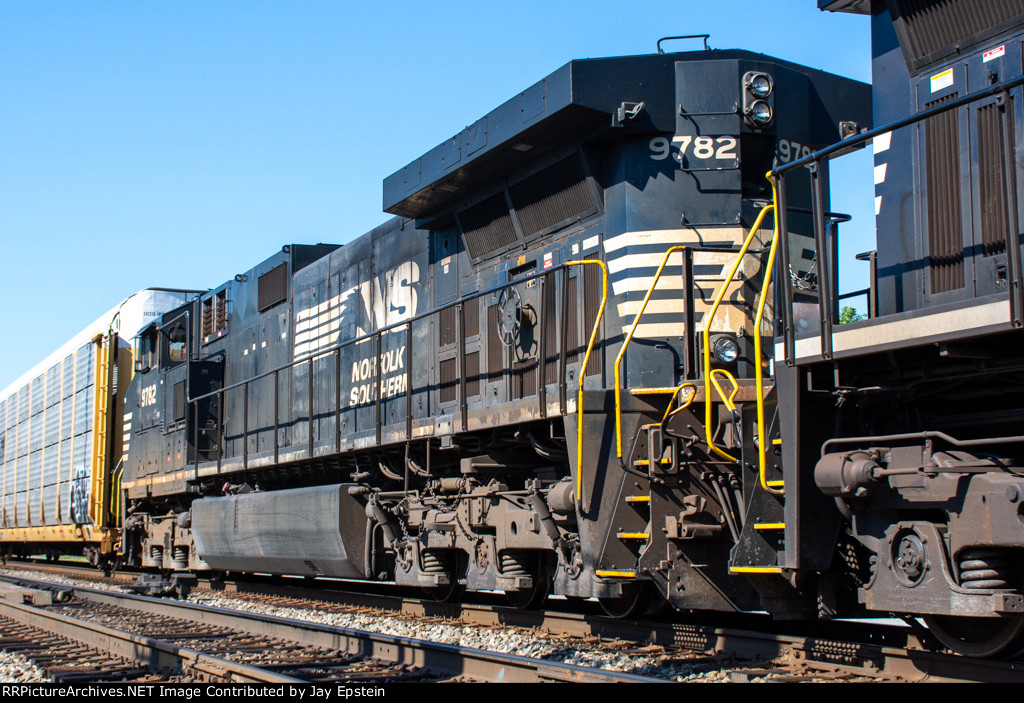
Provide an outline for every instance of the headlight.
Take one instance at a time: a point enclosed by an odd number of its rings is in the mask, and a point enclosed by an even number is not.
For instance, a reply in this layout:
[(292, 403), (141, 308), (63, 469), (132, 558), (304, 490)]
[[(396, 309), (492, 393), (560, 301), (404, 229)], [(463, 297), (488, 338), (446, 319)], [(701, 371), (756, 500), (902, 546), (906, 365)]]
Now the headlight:
[(772, 121), (773, 113), (771, 106), (765, 100), (757, 100), (752, 104), (748, 110), (748, 115), (753, 122), (760, 126), (766, 125)]
[(762, 71), (748, 71), (742, 76), (743, 115), (748, 125), (756, 129), (765, 129), (770, 127), (774, 118), (774, 81), (769, 73)]
[(772, 92), (773, 86), (772, 80), (767, 74), (761, 73), (755, 73), (749, 75), (747, 82), (747, 87), (751, 94), (758, 98), (764, 99)]
[(712, 346), (713, 352), (717, 360), (723, 364), (730, 364), (736, 360), (739, 354), (739, 350), (737, 342), (733, 338), (726, 336), (720, 336), (716, 339), (712, 340)]

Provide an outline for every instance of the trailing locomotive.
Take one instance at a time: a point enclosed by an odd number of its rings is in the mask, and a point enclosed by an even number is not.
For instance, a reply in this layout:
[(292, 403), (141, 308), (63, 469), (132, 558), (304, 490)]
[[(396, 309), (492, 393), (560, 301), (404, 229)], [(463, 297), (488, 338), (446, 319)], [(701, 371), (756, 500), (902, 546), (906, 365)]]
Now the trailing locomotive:
[[(869, 122), (870, 92), (863, 84), (747, 51), (704, 51), (571, 62), (384, 180), (384, 209), (397, 217), (344, 247), (295, 245), (161, 318), (140, 333), (124, 477), (124, 558), (180, 577), (201, 570), (263, 572), (385, 580), (426, 588), (440, 599), (456, 598), (462, 590), (504, 590), (516, 606), (534, 606), (550, 593), (598, 598), (612, 614), (632, 613), (648, 587), (675, 608), (748, 609), (767, 603), (729, 557), (757, 517), (757, 472), (735, 459), (756, 450), (750, 403), (771, 395), (770, 384), (757, 385), (761, 268), (773, 222), (762, 215), (773, 194), (764, 176), (783, 150), (792, 156), (829, 144)], [(796, 229), (793, 237), (808, 241), (812, 231)], [(792, 265), (806, 276), (810, 259)]]
[(782, 566), (791, 573), (835, 571), (848, 579), (835, 604), (840, 611), (893, 612), (923, 616), (930, 630), (948, 647), (978, 657), (1018, 651), (1024, 631), (1021, 556), (1024, 545), (1024, 437), (1020, 434), (1024, 307), (1021, 256), (1022, 53), (1024, 2), (1003, 0), (818, 0), (823, 9), (871, 15), (875, 129), (776, 170), (780, 191), (782, 253), (793, 212), (787, 192), (793, 182), (826, 195), (830, 161), (850, 148), (873, 142), (877, 249), (866, 257), (871, 261), (870, 319), (837, 327), (837, 268), (826, 207), (814, 207), (816, 285), (824, 304), (802, 316), (812, 324), (800, 331), (792, 283), (782, 275), (775, 355), (776, 389), (786, 412), (781, 415), (786, 547)]

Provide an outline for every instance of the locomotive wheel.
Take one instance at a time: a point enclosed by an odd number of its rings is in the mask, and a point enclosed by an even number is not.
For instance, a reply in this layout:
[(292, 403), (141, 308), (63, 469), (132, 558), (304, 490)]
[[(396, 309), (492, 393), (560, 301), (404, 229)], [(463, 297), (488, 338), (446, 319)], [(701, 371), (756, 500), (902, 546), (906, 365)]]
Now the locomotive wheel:
[(968, 657), (985, 658), (1000, 655), (1008, 656), (1016, 654), (1024, 647), (1024, 615), (992, 618), (938, 615), (930, 615), (923, 618), (929, 630), (936, 639), (951, 650)]
[(453, 576), (450, 583), (444, 586), (430, 587), (424, 589), (434, 601), (447, 603), (460, 602), (465, 591), (465, 585), (458, 582), (458, 579)]
[(512, 607), (521, 610), (537, 609), (543, 605), (549, 594), (552, 584), (552, 575), (550, 566), (546, 564), (541, 564), (536, 568), (532, 588), (513, 591), (505, 591), (505, 595)]
[(622, 595), (617, 597), (599, 597), (598, 602), (607, 616), (618, 619), (632, 618), (642, 613), (646, 610), (648, 602), (648, 592), (644, 583), (638, 582), (623, 583)]

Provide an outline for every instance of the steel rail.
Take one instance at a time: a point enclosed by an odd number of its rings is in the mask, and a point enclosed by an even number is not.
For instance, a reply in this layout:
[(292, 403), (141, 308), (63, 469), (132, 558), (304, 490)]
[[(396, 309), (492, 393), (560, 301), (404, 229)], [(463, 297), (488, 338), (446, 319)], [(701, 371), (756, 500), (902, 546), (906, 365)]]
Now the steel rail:
[[(591, 614), (548, 611), (520, 611), (505, 607), (494, 608), (483, 605), (437, 602), (391, 595), (334, 590), (313, 591), (307, 586), (240, 581), (218, 583), (224, 596), (241, 598), (258, 595), (310, 601), (309, 608), (325, 601), (335, 605), (380, 610), (408, 616), (439, 617), (470, 625), (522, 627), (573, 636), (625, 640), (703, 652), (725, 653), (736, 660), (769, 660), (783, 658), (797, 661), (806, 672), (803, 678), (814, 678), (815, 672), (843, 668), (870, 676), (890, 675), (904, 681), (915, 680), (938, 682), (1024, 682), (1024, 670), (1019, 662), (979, 660), (924, 649), (920, 637), (924, 632), (884, 625), (871, 625), (866, 635), (853, 635), (845, 630), (866, 628), (853, 622), (835, 623), (845, 631), (807, 635), (758, 632), (725, 613), (715, 623), (621, 620)], [(27, 584), (32, 579), (0, 576)], [(548, 678), (542, 680), (581, 680)]]
[(77, 641), (85, 645), (143, 665), (151, 671), (196, 673), (223, 681), (245, 683), (301, 683), (301, 680), (263, 669), (234, 662), (149, 637), (121, 631), (99, 624), (69, 617), (33, 606), (0, 600), (0, 616), (27, 626), (50, 632), (60, 637)]
[[(296, 642), (302, 645), (345, 652), (365, 658), (426, 669), (436, 673), (465, 676), (480, 681), (510, 683), (535, 683), (547, 681), (598, 683), (665, 683), (663, 679), (561, 663), (455, 645), (444, 644), (274, 616), (128, 594), (116, 593), (89, 588), (59, 586), (84, 601), (123, 607), (153, 615), (185, 619), (265, 637)], [(195, 662), (212, 670), (221, 665), (212, 657), (183, 650), (192, 668), (196, 668)], [(232, 680), (301, 681), (266, 672), (278, 678)], [(131, 636), (141, 643), (150, 638)], [(28, 606), (17, 606), (22, 610), (35, 611)], [(260, 668), (250, 666), (256, 673)]]

